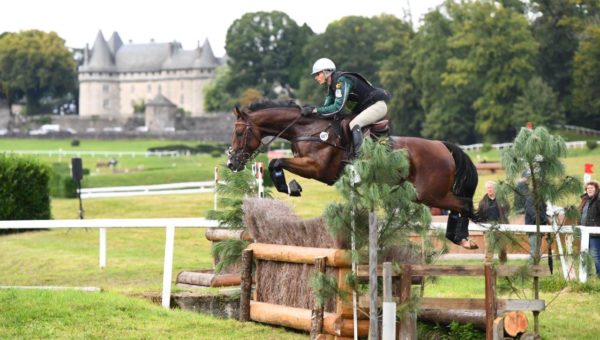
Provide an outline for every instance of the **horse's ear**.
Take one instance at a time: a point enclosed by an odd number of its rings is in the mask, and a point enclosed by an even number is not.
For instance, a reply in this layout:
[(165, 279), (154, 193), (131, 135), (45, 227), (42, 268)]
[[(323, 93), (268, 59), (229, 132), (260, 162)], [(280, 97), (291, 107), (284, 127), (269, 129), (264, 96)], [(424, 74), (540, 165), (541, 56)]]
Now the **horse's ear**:
[(240, 110), (238, 105), (237, 104), (234, 108), (233, 112), (239, 120), (240, 117), (241, 119), (242, 114)]

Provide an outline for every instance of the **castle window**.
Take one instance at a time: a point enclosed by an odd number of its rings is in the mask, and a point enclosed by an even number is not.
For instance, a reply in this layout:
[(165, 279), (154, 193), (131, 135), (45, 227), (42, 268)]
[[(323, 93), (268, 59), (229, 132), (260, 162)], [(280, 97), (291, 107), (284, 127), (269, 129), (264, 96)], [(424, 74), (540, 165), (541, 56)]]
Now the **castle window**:
[(103, 101), (103, 109), (108, 109), (109, 107), (109, 101), (110, 100), (106, 99), (104, 100)]
[(131, 85), (131, 93), (134, 93), (135, 92), (135, 88), (134, 85)]
[(109, 85), (107, 84), (103, 84), (103, 91), (104, 93), (108, 93), (110, 88), (109, 89)]
[(158, 88), (158, 93), (162, 93), (162, 87), (159, 83)]
[(147, 87), (147, 92), (150, 93), (152, 89), (152, 85), (150, 84), (148, 84)]
[(184, 97), (183, 93), (180, 97), (180, 105), (183, 105), (184, 103)]

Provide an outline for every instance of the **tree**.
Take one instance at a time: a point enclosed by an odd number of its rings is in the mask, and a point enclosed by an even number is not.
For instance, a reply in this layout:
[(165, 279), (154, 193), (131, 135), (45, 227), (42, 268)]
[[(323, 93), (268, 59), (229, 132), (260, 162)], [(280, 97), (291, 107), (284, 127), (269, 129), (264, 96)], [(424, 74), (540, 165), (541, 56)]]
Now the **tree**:
[[(424, 240), (429, 240), (427, 233), (431, 220), (429, 210), (425, 205), (416, 203), (416, 189), (407, 179), (409, 172), (409, 162), (405, 150), (392, 150), (386, 139), (375, 142), (366, 139), (359, 159), (351, 167), (347, 166), (343, 175), (335, 184), (342, 197), (342, 201), (330, 204), (325, 211), (325, 219), (333, 235), (343, 239), (352, 237), (355, 248), (352, 253), (353, 260), (356, 260), (368, 250), (369, 256), (370, 277), (369, 281), (371, 302), (370, 317), (371, 322), (370, 336), (377, 339), (377, 277), (373, 274), (378, 261), (395, 246), (404, 247), (408, 254), (419, 254), (418, 247), (410, 242), (409, 235), (415, 231)], [(330, 284), (312, 281), (313, 287), (319, 288)], [(360, 184), (357, 180), (356, 173), (360, 178)], [(313, 291), (322, 291), (314, 288)], [(350, 279), (354, 284), (355, 280)]]
[(567, 122), (575, 124), (586, 124), (586, 117), (578, 117), (570, 110), (572, 101), (573, 89), (574, 56), (579, 44), (579, 34), (583, 32), (588, 21), (595, 21), (600, 13), (600, 3), (596, 0), (533, 0), (531, 5), (535, 18), (532, 24), (532, 30), (535, 38), (539, 45), (538, 64), (539, 72), (546, 83), (550, 85), (558, 95), (559, 102), (565, 110), (567, 115)]
[(38, 114), (40, 110), (40, 99), (45, 96), (58, 97), (73, 91), (75, 87), (76, 75), (76, 67), (70, 51), (65, 46), (65, 42), (54, 32), (47, 33), (37, 30), (30, 30), (17, 33), (10, 33), (3, 35), (0, 39), (0, 86), (10, 101), (15, 92), (21, 91), (27, 99), (27, 114)]
[(442, 75), (442, 85), (452, 87), (460, 91), (472, 91), (477, 94), (472, 106), (476, 111), (476, 130), (489, 142), (504, 140), (515, 135), (515, 129), (511, 124), (512, 109), (516, 99), (522, 92), (527, 82), (534, 73), (533, 59), (537, 56), (537, 45), (532, 36), (526, 18), (512, 10), (496, 6), (492, 3), (484, 2), (475, 2), (458, 5), (450, 4), (449, 9), (452, 15), (464, 18), (454, 25), (454, 33), (449, 42), (449, 46), (453, 51), (453, 57), (448, 60), (447, 72)]
[(581, 41), (580, 46), (575, 55), (574, 82), (574, 98), (573, 102), (577, 116), (576, 122), (585, 122), (585, 126), (600, 129), (600, 30), (600, 26), (590, 26), (584, 33)]
[(535, 126), (544, 126), (551, 129), (554, 124), (560, 124), (564, 123), (564, 113), (561, 111), (556, 93), (539, 77), (537, 76), (532, 78), (524, 89), (522, 95), (518, 97), (514, 105), (513, 126), (524, 126), (527, 122), (531, 122)]
[(474, 126), (475, 112), (471, 105), (475, 98), (476, 91), (458, 91), (454, 86), (445, 86), (442, 82), (442, 75), (446, 72), (448, 60), (454, 56), (455, 51), (449, 47), (449, 40), (453, 34), (453, 22), (460, 21), (460, 17), (453, 19), (444, 16), (439, 9), (426, 14), (423, 24), (417, 33), (411, 44), (411, 56), (415, 65), (412, 71), (412, 76), (420, 94), (419, 102), (425, 114), (421, 135), (429, 138), (447, 140), (458, 143), (465, 143), (474, 142)]
[[(545, 202), (559, 202), (564, 198), (579, 194), (581, 190), (581, 184), (575, 177), (565, 176), (565, 168), (560, 159), (566, 157), (567, 152), (566, 145), (561, 137), (552, 135), (543, 126), (534, 129), (522, 128), (512, 144), (502, 153), (502, 163), (506, 170), (506, 181), (501, 182), (497, 190), (499, 198), (508, 201), (515, 201), (508, 197), (518, 193), (517, 189), (514, 184), (524, 169), (529, 170), (531, 175), (529, 181), (529, 193), (536, 209), (536, 232), (537, 240), (533, 260), (534, 265), (539, 265), (541, 258), (540, 246), (541, 248), (540, 216), (544, 216), (546, 212), (541, 210)], [(533, 278), (534, 299), (539, 299), (539, 281), (537, 276)], [(534, 312), (534, 332), (539, 335), (538, 316), (539, 312)]]
[(227, 84), (232, 81), (231, 78), (230, 68), (226, 65), (216, 68), (216, 78), (204, 88), (204, 106), (206, 111), (230, 111), (235, 106), (236, 102), (235, 98), (233, 98), (227, 90)]
[(275, 87), (280, 86), (286, 89), (297, 88), (301, 76), (305, 70), (305, 60), (302, 54), (302, 49), (312, 32), (307, 26), (300, 26), (285, 13), (277, 11), (271, 12), (260, 12), (246, 13), (239, 19), (235, 20), (228, 30), (226, 38), (226, 50), (230, 59), (228, 63), (232, 77), (227, 82), (227, 90), (237, 94), (247, 88), (252, 87), (258, 88), (266, 95), (270, 95)]

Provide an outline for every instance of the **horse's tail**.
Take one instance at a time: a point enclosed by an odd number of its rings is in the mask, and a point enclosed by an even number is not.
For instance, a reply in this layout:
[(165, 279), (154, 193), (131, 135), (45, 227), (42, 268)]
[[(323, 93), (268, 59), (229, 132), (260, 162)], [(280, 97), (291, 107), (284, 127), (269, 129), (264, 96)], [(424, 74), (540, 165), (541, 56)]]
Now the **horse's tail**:
[(468, 155), (457, 145), (447, 142), (443, 142), (454, 158), (456, 169), (452, 191), (455, 196), (464, 201), (465, 205), (463, 213), (467, 217), (477, 221), (477, 213), (474, 208), (473, 203), (473, 198), (478, 182), (478, 174), (475, 166)]

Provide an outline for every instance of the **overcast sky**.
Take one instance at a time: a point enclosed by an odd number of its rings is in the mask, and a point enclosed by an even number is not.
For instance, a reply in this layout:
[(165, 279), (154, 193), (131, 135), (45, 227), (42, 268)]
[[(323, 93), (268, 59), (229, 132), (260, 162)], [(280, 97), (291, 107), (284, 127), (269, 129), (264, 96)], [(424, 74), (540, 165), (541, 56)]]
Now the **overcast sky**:
[(442, 0), (351, 0), (329, 1), (300, 0), (296, 1), (280, 0), (219, 0), (215, 1), (173, 0), (160, 1), (152, 0), (104, 0), (100, 1), (68, 0), (14, 0), (3, 2), (0, 18), (0, 32), (8, 31), (13, 32), (30, 29), (38, 29), (44, 31), (54, 31), (65, 40), (68, 47), (83, 47), (87, 43), (91, 48), (99, 29), (107, 40), (113, 32), (117, 31), (124, 42), (145, 43), (153, 39), (157, 42), (168, 42), (176, 40), (182, 43), (184, 49), (191, 49), (208, 38), (216, 56), (221, 57), (225, 52), (224, 47), (227, 28), (245, 13), (249, 12), (278, 10), (286, 13), (300, 25), (305, 23), (317, 33), (322, 33), (330, 22), (349, 15), (356, 15), (369, 17), (383, 13), (392, 14), (401, 19), (410, 8), (414, 24), (418, 25), (419, 19), (431, 9), (443, 2)]

